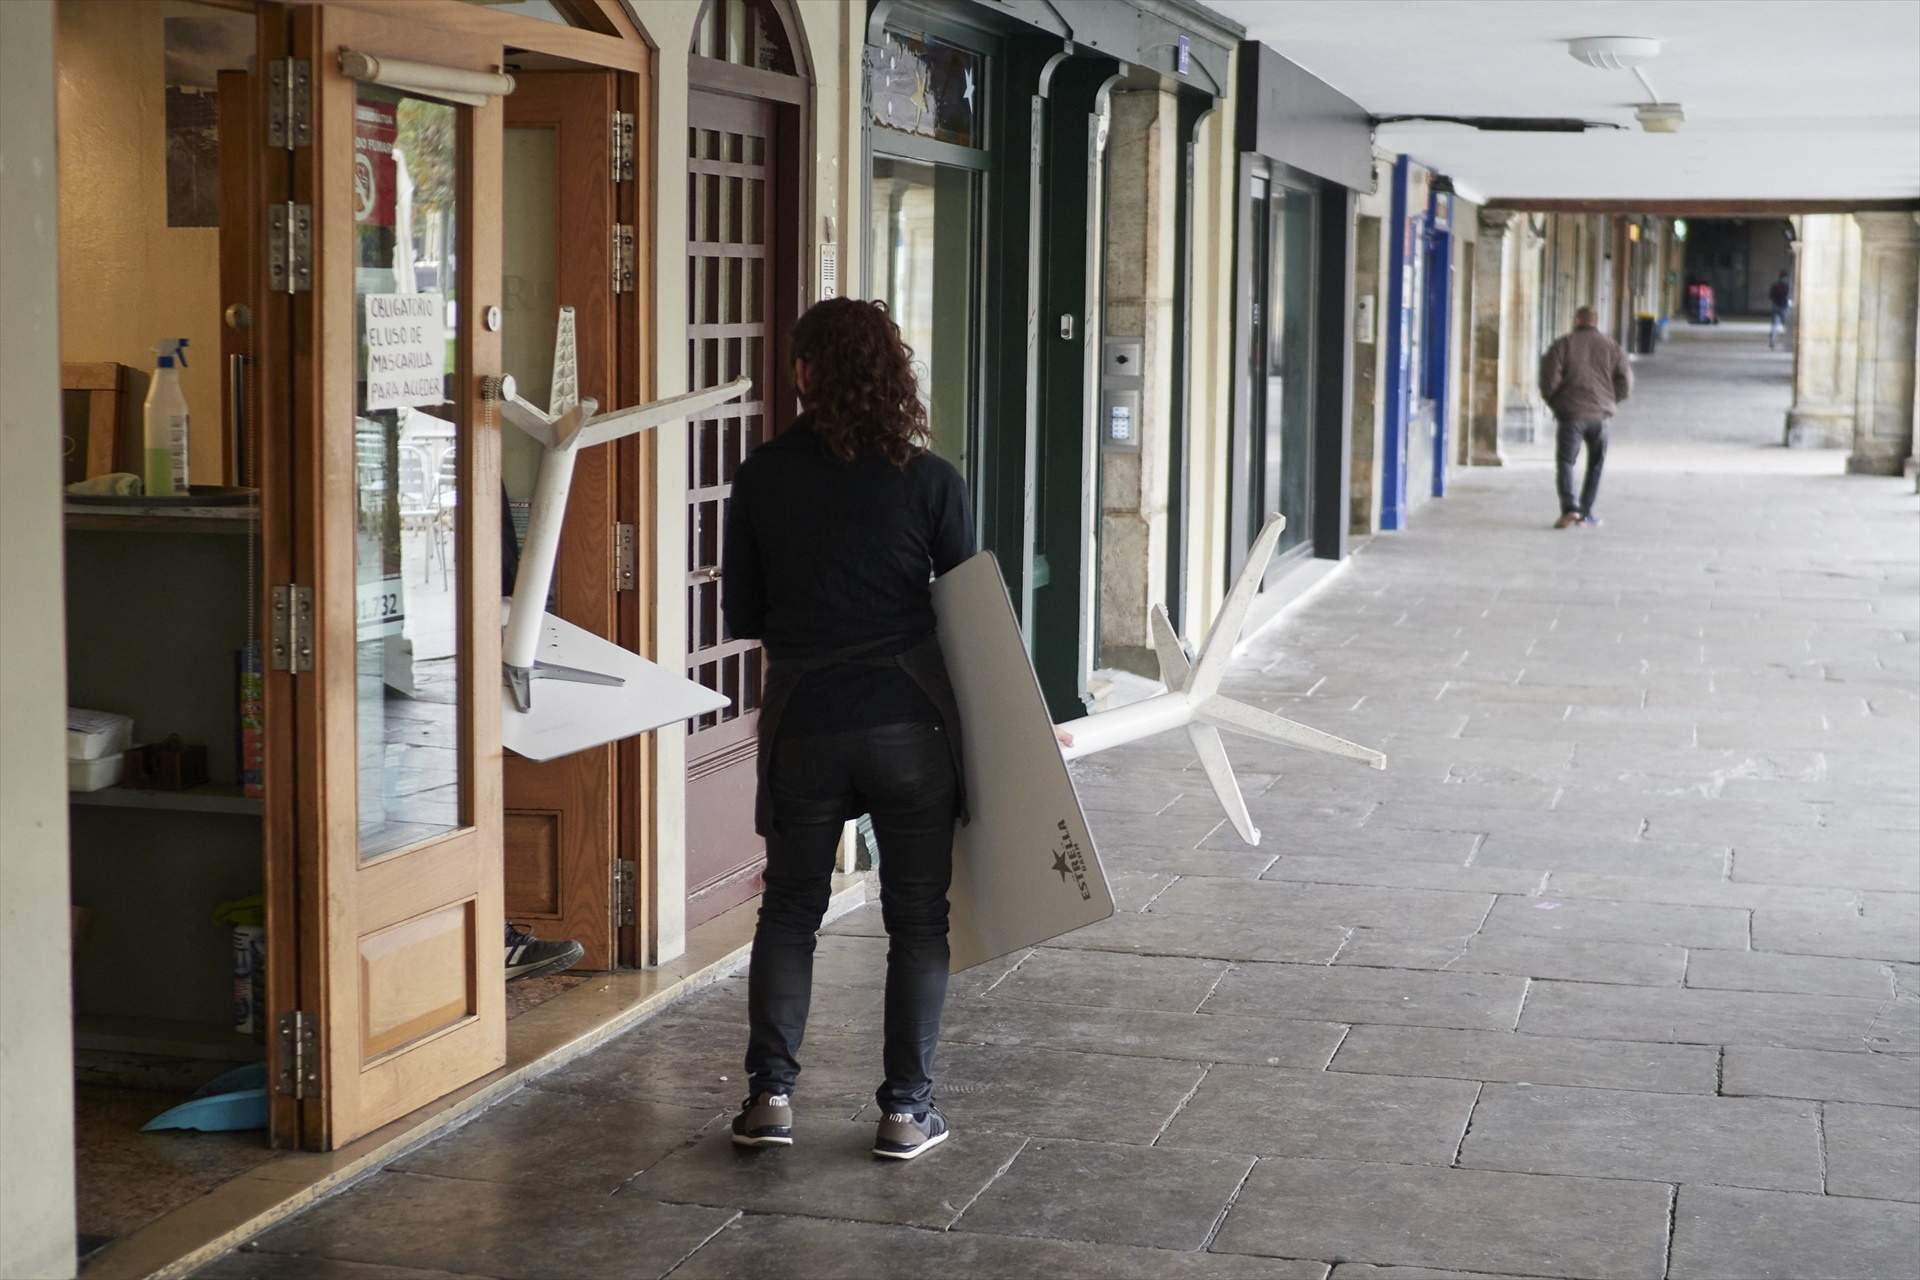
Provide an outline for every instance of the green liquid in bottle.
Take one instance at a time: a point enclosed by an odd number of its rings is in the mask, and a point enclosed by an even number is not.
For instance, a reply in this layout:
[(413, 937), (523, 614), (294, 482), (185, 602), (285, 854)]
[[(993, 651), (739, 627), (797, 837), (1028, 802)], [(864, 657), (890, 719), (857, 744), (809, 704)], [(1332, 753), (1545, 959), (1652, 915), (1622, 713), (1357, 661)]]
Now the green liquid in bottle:
[(166, 448), (147, 448), (144, 452), (144, 483), (146, 496), (159, 497), (175, 495), (172, 451)]

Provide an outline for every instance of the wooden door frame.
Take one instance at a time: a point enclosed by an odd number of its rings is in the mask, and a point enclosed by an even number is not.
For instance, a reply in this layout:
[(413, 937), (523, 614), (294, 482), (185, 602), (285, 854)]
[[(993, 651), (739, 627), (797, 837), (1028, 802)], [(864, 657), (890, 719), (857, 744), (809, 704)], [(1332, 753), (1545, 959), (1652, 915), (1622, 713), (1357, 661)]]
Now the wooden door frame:
[[(498, 302), (502, 132), (499, 100), (466, 109), (457, 146), (464, 183), (457, 221), (463, 322), (455, 339), (463, 416), (470, 427), (458, 455), (460, 501), (454, 533), (466, 570), (459, 671), (472, 711), (459, 736), (460, 771), (466, 782), (466, 825), (378, 860), (360, 863), (357, 811), (343, 816), (341, 794), (357, 795), (356, 683), (328, 670), (356, 652), (354, 611), (338, 602), (355, 591), (352, 514), (337, 492), (351, 477), (350, 442), (328, 440), (332, 410), (354, 403), (354, 363), (315, 368), (339, 347), (336, 326), (354, 324), (355, 281), (339, 257), (354, 255), (353, 189), (330, 169), (334, 149), (351, 146), (357, 90), (338, 84), (337, 48), (386, 22), (394, 34), (382, 47), (414, 48), (425, 30), (440, 38), (454, 32), (391, 6), (306, 6), (293, 15), (293, 54), (313, 68), (311, 152), (294, 166), (293, 199), (313, 208), (312, 289), (292, 298), (292, 581), (312, 586), (316, 637), (311, 673), (294, 677), (294, 748), (300, 757), (294, 819), (301, 906), (300, 1008), (319, 1020), (319, 1090), (302, 1101), (302, 1145), (329, 1150), (500, 1065), (505, 1059), (504, 977), (497, 939), (480, 932), (502, 919), (499, 633), (482, 601), (498, 598), (499, 434), (480, 428), (479, 379), (500, 373), (500, 339), (478, 322), (486, 307)], [(475, 885), (472, 1012), (410, 1052), (431, 1056), (393, 1064), (382, 1081), (397, 1081), (383, 1098), (360, 1058), (360, 1035), (346, 1033), (345, 1007), (361, 1013), (360, 1003), (333, 984), (348, 967), (341, 952), (361, 933), (354, 906), (375, 895), (366, 880), (412, 880), (444, 870), (422, 858), (470, 856), (450, 847), (470, 840)], [(461, 1078), (438, 1090), (401, 1087), (455, 1050)], [(483, 66), (486, 37), (471, 34), (451, 51)], [(344, 473), (333, 453), (350, 453)], [(446, 59), (448, 41), (432, 46)]]

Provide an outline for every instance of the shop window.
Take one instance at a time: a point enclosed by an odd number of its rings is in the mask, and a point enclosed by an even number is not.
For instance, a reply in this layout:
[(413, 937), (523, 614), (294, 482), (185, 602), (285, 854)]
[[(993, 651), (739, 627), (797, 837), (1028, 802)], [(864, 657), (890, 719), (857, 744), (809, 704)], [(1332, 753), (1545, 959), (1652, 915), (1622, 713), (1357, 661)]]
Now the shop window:
[(708, 0), (696, 28), (694, 51), (696, 55), (736, 65), (787, 75), (798, 74), (797, 64), (785, 25), (769, 0)]
[(981, 145), (980, 116), (983, 58), (977, 53), (926, 35), (888, 30), (882, 46), (868, 49), (871, 119), (876, 126), (973, 148)]

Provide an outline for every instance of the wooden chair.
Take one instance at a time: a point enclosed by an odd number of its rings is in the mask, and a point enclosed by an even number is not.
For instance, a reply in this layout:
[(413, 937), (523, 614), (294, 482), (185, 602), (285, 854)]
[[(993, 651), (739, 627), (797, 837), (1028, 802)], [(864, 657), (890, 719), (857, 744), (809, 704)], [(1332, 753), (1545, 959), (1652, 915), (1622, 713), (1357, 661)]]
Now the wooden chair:
[(67, 440), (65, 477), (68, 481), (85, 479), (127, 468), (130, 460), (137, 474), (138, 444), (122, 437), (129, 427), (128, 405), (138, 371), (114, 362), (91, 363), (66, 363), (62, 365), (62, 391), (85, 393), (85, 414), (75, 422), (63, 421), (63, 434)]

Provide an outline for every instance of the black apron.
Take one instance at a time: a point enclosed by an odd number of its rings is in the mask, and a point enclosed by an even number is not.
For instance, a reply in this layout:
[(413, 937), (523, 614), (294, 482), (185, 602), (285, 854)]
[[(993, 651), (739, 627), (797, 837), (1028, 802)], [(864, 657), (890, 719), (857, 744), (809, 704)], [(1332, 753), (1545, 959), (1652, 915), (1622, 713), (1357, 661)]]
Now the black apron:
[(897, 642), (892, 638), (838, 650), (806, 659), (775, 660), (770, 656), (758, 723), (757, 789), (755, 814), (756, 832), (763, 837), (772, 836), (770, 774), (781, 718), (801, 678), (811, 672), (834, 666), (898, 667), (909, 676), (934, 706), (952, 754), (956, 777), (955, 818), (964, 825), (969, 820), (962, 749), (962, 728), (957, 702), (937, 636), (930, 635), (900, 654), (878, 655), (873, 651)]

